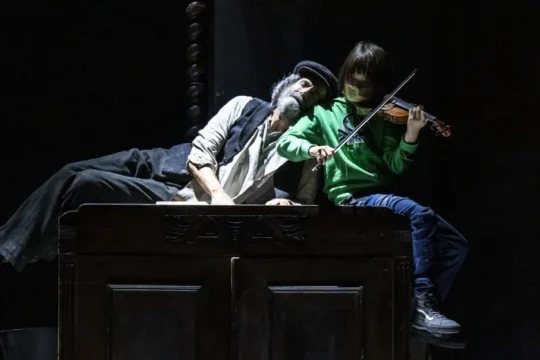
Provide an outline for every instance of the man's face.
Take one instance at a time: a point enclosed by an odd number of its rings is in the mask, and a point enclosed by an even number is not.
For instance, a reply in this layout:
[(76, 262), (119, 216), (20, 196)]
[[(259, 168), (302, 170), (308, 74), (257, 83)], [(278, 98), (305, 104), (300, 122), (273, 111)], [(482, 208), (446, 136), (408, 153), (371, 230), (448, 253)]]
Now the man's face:
[(322, 100), (326, 98), (327, 94), (327, 88), (320, 80), (316, 79), (312, 79), (305, 77), (299, 80), (291, 86), (291, 92), (297, 95), (297, 98), (300, 98), (301, 103), (304, 109), (309, 109)]
[(305, 77), (300, 79), (288, 87), (279, 97), (277, 103), (277, 107), (285, 118), (291, 121), (296, 121), (303, 113), (303, 112), (312, 107), (320, 101), (326, 98), (328, 90), (326, 86), (320, 81), (319, 81)]
[(376, 84), (367, 79), (365, 75), (361, 73), (356, 73), (346, 81), (343, 91), (345, 98), (350, 102), (357, 106), (361, 106), (364, 104), (372, 102), (377, 96), (379, 96), (382, 89)]

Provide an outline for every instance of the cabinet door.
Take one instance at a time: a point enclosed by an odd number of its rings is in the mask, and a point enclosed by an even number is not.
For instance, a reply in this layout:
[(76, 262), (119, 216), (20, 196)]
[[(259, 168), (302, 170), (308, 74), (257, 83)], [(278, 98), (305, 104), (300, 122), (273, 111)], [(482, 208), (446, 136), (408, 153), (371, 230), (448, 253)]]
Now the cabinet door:
[(393, 259), (272, 259), (236, 258), (232, 260), (233, 321), (232, 358), (240, 360), (298, 360), (302, 359), (317, 360), (357, 360), (362, 359), (391, 360), (393, 355)]
[[(230, 320), (230, 259), (167, 257), (145, 257), (81, 256), (76, 263), (74, 296), (64, 301), (63, 320), (62, 338), (73, 336), (72, 345), (66, 344), (71, 351), (62, 350), (63, 359), (83, 360), (98, 359), (123, 360), (180, 360), (228, 359), (230, 354), (228, 337)], [(69, 308), (73, 309), (74, 317), (69, 321)]]

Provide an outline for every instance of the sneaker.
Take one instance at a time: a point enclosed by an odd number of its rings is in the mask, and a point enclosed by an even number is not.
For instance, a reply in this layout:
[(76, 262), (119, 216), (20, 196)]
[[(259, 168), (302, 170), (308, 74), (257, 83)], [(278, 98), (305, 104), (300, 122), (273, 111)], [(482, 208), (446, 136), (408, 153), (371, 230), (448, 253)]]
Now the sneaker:
[(412, 326), (419, 330), (424, 330), (431, 333), (442, 334), (456, 334), (460, 332), (460, 325), (456, 322), (447, 318), (438, 311), (438, 304), (433, 293), (426, 293), (416, 298), (416, 307)]
[(466, 348), (466, 342), (456, 334), (443, 334), (431, 333), (427, 331), (413, 328), (411, 331), (411, 340), (414, 342), (419, 342), (434, 346), (456, 350), (461, 350)]

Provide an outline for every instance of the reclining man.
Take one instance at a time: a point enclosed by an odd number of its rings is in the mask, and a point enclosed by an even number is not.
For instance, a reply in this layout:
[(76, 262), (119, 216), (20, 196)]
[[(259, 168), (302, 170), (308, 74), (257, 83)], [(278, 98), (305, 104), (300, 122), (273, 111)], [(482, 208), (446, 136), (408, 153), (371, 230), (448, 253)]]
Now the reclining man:
[(320, 101), (335, 98), (338, 93), (337, 78), (324, 65), (304, 60), (296, 66), (293, 72), (273, 86), (271, 103), (245, 96), (235, 97), (214, 116), (191, 144), (181, 144), (168, 149), (161, 148), (146, 150), (133, 149), (89, 160), (68, 164), (50, 178), (30, 196), (0, 230), (0, 259), (11, 263), (16, 269), (21, 270), (34, 258), (53, 260), (57, 255), (56, 243), (57, 219), (63, 212), (75, 209), (83, 203), (154, 203), (160, 201), (204, 202), (210, 204), (255, 204), (288, 205), (296, 203), (313, 203), (317, 190), (317, 177), (311, 174), (310, 165), (289, 163), (277, 154), (275, 147), (278, 137), (307, 110)]

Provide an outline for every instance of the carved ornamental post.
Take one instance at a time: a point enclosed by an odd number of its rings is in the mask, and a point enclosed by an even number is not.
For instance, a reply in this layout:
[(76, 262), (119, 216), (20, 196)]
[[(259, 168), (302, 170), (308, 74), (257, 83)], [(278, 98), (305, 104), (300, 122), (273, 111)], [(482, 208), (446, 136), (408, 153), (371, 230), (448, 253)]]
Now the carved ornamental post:
[(187, 110), (186, 115), (190, 125), (187, 134), (187, 140), (191, 141), (205, 124), (207, 119), (207, 110), (206, 97), (208, 81), (208, 65), (206, 49), (207, 39), (207, 6), (205, 2), (197, 1), (193, 1), (187, 5), (186, 10), (187, 21), (186, 37), (188, 45), (186, 52), (186, 57), (187, 67), (186, 71), (187, 83), (186, 98)]

